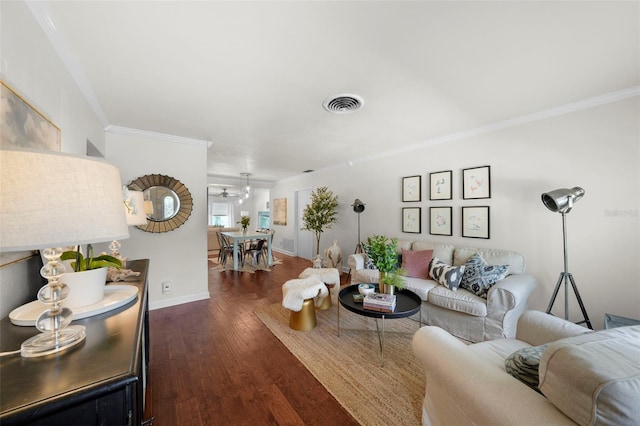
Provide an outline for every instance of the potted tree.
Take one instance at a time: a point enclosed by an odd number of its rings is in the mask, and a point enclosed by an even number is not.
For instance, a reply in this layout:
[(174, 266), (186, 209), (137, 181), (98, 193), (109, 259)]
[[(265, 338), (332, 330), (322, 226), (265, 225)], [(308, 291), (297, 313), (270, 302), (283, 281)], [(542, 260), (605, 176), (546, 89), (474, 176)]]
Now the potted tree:
[(404, 280), (402, 276), (405, 275), (405, 271), (398, 266), (398, 261), (397, 238), (390, 238), (380, 235), (375, 235), (368, 238), (366, 243), (363, 243), (364, 251), (380, 273), (379, 282), (379, 289), (381, 293), (393, 294), (396, 287), (400, 289), (404, 288)]
[(303, 219), (304, 227), (300, 229), (314, 232), (316, 239), (316, 258), (319, 257), (320, 245), (321, 236), (325, 229), (330, 229), (332, 224), (338, 221), (337, 220), (338, 196), (333, 194), (327, 187), (320, 187), (311, 193), (311, 203), (306, 206), (303, 212)]

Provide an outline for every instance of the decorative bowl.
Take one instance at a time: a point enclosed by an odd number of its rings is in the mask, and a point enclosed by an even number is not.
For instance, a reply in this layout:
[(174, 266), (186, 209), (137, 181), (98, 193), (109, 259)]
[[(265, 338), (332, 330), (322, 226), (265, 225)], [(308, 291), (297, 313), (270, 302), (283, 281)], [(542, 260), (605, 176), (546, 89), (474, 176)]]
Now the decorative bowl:
[(365, 296), (374, 292), (376, 287), (372, 284), (360, 284), (359, 283), (358, 288), (359, 293)]

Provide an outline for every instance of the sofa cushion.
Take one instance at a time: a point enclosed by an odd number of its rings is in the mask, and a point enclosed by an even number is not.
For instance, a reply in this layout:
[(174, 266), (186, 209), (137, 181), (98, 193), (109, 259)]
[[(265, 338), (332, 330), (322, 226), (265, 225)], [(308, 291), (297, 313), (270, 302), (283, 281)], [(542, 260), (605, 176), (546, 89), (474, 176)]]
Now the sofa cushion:
[(405, 288), (415, 293), (424, 301), (428, 301), (428, 293), (433, 289), (440, 286), (437, 282), (429, 279), (427, 280), (418, 278), (406, 277), (404, 278), (405, 284)]
[(415, 251), (426, 250), (433, 250), (433, 256), (438, 258), (445, 263), (453, 264), (453, 256), (454, 246), (446, 244), (436, 244), (425, 241), (417, 241), (412, 244), (411, 249)]
[(542, 354), (548, 345), (544, 344), (539, 346), (531, 346), (520, 349), (508, 356), (505, 360), (505, 368), (507, 372), (522, 382), (536, 391), (541, 392), (538, 388), (539, 378), (539, 366)]
[(435, 280), (446, 287), (446, 288), (454, 291), (458, 289), (460, 283), (464, 272), (464, 266), (455, 267), (440, 261), (437, 257), (433, 257), (429, 266), (429, 275)]
[(563, 413), (579, 424), (598, 424), (617, 425), (636, 424), (640, 416), (640, 365), (638, 361), (640, 352), (640, 326), (631, 326), (580, 335), (559, 340), (549, 344), (542, 357), (539, 369), (540, 379), (540, 391)]
[(409, 277), (428, 279), (429, 277), (429, 265), (433, 255), (433, 250), (428, 250), (414, 251), (402, 249), (402, 267), (406, 272), (406, 276)]
[(505, 250), (461, 247), (454, 249), (452, 265), (463, 265), (476, 253), (480, 254), (487, 263), (491, 265), (509, 265), (508, 271), (507, 275), (516, 274), (521, 274), (525, 272), (525, 257), (521, 254), (516, 252)]
[(486, 299), (488, 290), (497, 282), (505, 278), (507, 274), (508, 265), (490, 265), (484, 260), (480, 254), (476, 253), (464, 264), (464, 272), (460, 283), (460, 287), (468, 290), (481, 297)]
[(466, 290), (461, 289), (457, 291), (453, 291), (448, 289), (443, 286), (439, 286), (429, 291), (428, 296), (428, 302), (434, 305), (453, 311), (455, 311), (479, 317), (487, 317), (487, 305), (485, 300)]

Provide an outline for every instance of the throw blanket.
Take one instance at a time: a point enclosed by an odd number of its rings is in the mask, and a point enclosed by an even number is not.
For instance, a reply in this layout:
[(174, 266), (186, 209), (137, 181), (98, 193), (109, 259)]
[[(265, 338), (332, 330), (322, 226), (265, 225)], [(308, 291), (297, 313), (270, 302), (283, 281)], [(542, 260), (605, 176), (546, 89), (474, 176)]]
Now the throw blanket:
[(298, 312), (302, 310), (304, 300), (308, 299), (315, 298), (315, 306), (319, 305), (323, 299), (329, 295), (328, 289), (327, 288), (322, 281), (315, 277), (308, 277), (310, 278), (298, 279), (293, 279), (286, 282), (283, 286), (283, 298), (282, 305), (286, 308)]

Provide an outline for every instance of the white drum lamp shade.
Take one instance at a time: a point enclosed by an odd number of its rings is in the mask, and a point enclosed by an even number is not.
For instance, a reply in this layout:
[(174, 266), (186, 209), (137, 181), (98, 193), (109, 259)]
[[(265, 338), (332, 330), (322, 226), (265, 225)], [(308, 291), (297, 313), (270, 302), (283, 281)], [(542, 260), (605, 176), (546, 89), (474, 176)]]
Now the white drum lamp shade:
[(129, 234), (122, 203), (122, 193), (119, 170), (113, 165), (91, 158), (51, 152), (12, 150), (1, 150), (0, 155), (0, 225), (2, 232), (0, 251), (16, 251), (94, 243), (128, 238)]

